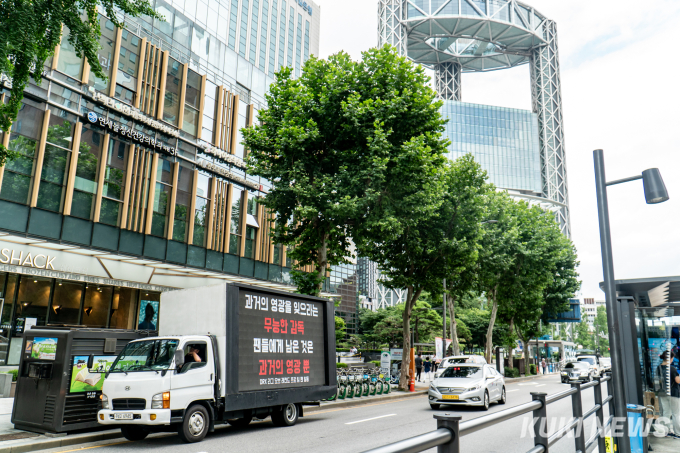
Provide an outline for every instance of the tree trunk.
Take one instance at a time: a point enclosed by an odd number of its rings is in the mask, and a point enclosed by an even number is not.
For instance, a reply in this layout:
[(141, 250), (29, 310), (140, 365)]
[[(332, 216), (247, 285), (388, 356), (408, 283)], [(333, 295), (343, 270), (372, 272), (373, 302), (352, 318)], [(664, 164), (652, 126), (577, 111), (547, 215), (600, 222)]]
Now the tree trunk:
[(401, 370), (399, 384), (399, 389), (406, 391), (409, 389), (410, 357), (411, 342), (410, 339), (410, 322), (413, 306), (423, 290), (419, 289), (414, 293), (414, 287), (408, 287), (407, 292), (407, 297), (405, 302), (405, 306), (402, 319), (403, 323), (402, 334), (403, 332), (403, 346)]
[(491, 363), (491, 359), (493, 347), (493, 330), (498, 309), (497, 296), (495, 287), (490, 296), (493, 300), (493, 302), (489, 324), (486, 336), (486, 345), (485, 352), (487, 363)]
[[(455, 300), (453, 295), (449, 295), (448, 300), (448, 306), (450, 317), (450, 334), (452, 338), (452, 355), (454, 356), (461, 355), (460, 350), (460, 346), (457, 335), (457, 323), (455, 317)], [(444, 351), (444, 355), (446, 355), (446, 351)], [(446, 344), (444, 338), (444, 345)]]
[(318, 278), (319, 281), (317, 285), (317, 296), (321, 293), (323, 286), (323, 282), (325, 281), (328, 261), (327, 258), (327, 245), (328, 235), (324, 234), (321, 247), (318, 250), (317, 268)]

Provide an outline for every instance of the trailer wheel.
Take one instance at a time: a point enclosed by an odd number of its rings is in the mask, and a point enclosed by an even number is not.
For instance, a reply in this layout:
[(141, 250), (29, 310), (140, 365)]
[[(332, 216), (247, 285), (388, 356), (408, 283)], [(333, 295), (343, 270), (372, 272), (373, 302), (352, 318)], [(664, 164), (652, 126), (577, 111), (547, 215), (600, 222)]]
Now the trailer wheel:
[(150, 429), (140, 426), (129, 425), (131, 426), (121, 426), (121, 433), (127, 440), (132, 441), (140, 441), (145, 439), (150, 433)]
[(295, 425), (298, 420), (299, 414), (298, 405), (291, 403), (286, 405), (285, 405), (271, 415), (271, 419), (275, 426), (283, 427), (287, 426), (291, 426)]
[(195, 404), (186, 411), (184, 418), (178, 430), (179, 437), (185, 442), (188, 443), (198, 442), (204, 439), (207, 434), (210, 424), (210, 420), (208, 412), (202, 405)]

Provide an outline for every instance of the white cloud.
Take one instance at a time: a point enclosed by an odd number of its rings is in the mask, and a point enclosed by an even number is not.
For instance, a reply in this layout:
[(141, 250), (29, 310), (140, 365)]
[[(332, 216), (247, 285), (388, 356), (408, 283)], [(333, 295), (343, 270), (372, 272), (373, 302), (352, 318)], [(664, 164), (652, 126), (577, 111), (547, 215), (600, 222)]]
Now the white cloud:
[[(561, 58), (568, 173), (573, 238), (579, 252), (584, 297), (604, 297), (597, 287), (602, 274), (592, 155), (593, 149), (604, 148), (608, 180), (640, 174), (645, 168), (660, 167), (672, 199), (660, 205), (646, 205), (640, 181), (609, 188), (609, 196), (616, 277), (620, 279), (673, 275), (680, 275), (680, 230), (680, 177), (680, 126), (677, 121), (680, 98), (677, 76), (680, 65), (674, 57), (677, 26), (680, 21), (680, 3), (675, 0), (635, 1), (593, 0), (526, 0), (536, 9), (557, 22)], [(322, 6), (321, 56), (325, 57), (342, 49), (358, 60), (361, 51), (377, 44), (377, 0), (316, 0)], [(463, 101), (530, 109), (530, 83), (527, 65), (509, 70), (463, 75)]]

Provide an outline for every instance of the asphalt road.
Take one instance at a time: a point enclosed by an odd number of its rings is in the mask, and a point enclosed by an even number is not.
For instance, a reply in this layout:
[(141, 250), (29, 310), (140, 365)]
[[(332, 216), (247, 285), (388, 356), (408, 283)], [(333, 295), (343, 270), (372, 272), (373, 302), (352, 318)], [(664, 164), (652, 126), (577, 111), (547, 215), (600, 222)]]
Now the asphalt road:
[[(64, 448), (45, 451), (62, 453), (80, 451), (84, 448), (101, 450), (107, 453), (140, 452), (179, 453), (254, 452), (260, 453), (315, 452), (359, 452), (418, 435), (436, 429), (434, 413), (449, 413), (462, 416), (464, 421), (532, 400), (530, 392), (556, 393), (568, 389), (568, 385), (559, 383), (557, 375), (520, 383), (506, 384), (508, 403), (504, 406), (493, 404), (488, 413), (475, 408), (441, 409), (435, 412), (429, 407), (426, 396), (349, 408), (329, 408), (308, 414), (292, 427), (278, 428), (268, 420), (254, 422), (246, 428), (224, 427), (209, 435), (203, 442), (196, 444), (183, 444), (176, 435), (155, 435), (139, 442), (112, 441), (105, 443), (83, 445), (79, 448)], [(461, 438), (461, 452), (483, 452), (524, 453), (533, 446), (531, 419), (531, 415), (510, 420)], [(548, 415), (551, 419), (552, 432), (572, 417), (571, 398), (567, 398), (548, 406)], [(564, 438), (551, 448), (551, 453), (571, 453), (575, 450), (573, 438)], [(583, 406), (586, 411), (594, 405), (592, 388), (583, 392)], [(594, 416), (586, 424), (586, 439), (591, 435)]]

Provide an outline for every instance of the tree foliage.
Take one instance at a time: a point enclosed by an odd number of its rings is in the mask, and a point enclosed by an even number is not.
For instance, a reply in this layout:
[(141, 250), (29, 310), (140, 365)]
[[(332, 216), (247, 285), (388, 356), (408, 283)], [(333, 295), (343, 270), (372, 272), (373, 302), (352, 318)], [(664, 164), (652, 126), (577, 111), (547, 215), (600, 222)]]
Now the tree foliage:
[(294, 78), (291, 68), (281, 68), (267, 96), (268, 108), (259, 111), (259, 125), (243, 130), (244, 142), (250, 152), (248, 157), (249, 173), (271, 180), (273, 186), (262, 203), (276, 215), (276, 223), (272, 233), (274, 241), (294, 247), (290, 254), (299, 268), (313, 264), (314, 274), (293, 273), (296, 284), (306, 293), (319, 294), (329, 265), (343, 263), (352, 252), (351, 238), (358, 238), (368, 219), (389, 228), (400, 223), (390, 212), (375, 208), (396, 196), (394, 180), (404, 181), (412, 176), (414, 185), (428, 179), (433, 173), (433, 156), (443, 162), (442, 152), (446, 142), (440, 135), (444, 123), (439, 114), (439, 106), (423, 69), (397, 54), (394, 48), (387, 46), (364, 52), (362, 61), (355, 62), (343, 51), (325, 60), (312, 57), (305, 64), (300, 78)]
[[(0, 129), (6, 132), (10, 130), (11, 124), (16, 118), (22, 103), (23, 92), (32, 76), (39, 85), (43, 68), (47, 59), (54, 55), (55, 48), (61, 41), (63, 25), (69, 29), (69, 41), (78, 56), (87, 58), (93, 73), (100, 79), (106, 79), (97, 55), (100, 48), (100, 25), (97, 8), (102, 8), (113, 23), (118, 27), (122, 26), (116, 15), (117, 9), (130, 16), (136, 17), (144, 15), (162, 19), (153, 9), (147, 0), (10, 0), (0, 2), (0, 74), (4, 74), (12, 82), (11, 95), (5, 104), (0, 105)], [(0, 166), (4, 165), (6, 159), (16, 157), (13, 153), (0, 144)]]

